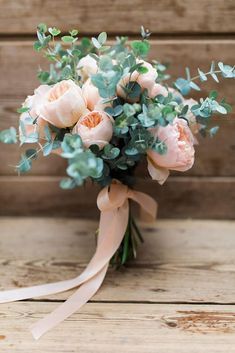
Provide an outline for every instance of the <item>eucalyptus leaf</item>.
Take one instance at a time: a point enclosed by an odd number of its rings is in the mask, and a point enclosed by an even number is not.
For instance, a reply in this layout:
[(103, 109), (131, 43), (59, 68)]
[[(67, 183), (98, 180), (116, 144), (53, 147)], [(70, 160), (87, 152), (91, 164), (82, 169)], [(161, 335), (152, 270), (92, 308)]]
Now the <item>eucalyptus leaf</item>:
[(15, 128), (13, 127), (11, 127), (11, 128), (0, 131), (0, 142), (7, 144), (13, 144), (17, 143), (17, 133)]

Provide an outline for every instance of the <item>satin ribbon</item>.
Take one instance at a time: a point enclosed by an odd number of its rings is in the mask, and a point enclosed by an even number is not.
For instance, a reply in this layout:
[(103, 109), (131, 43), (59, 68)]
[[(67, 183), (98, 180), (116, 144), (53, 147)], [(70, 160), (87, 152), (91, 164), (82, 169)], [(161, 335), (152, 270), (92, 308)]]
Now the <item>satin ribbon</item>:
[(109, 262), (119, 247), (124, 236), (127, 227), (129, 215), (129, 198), (140, 205), (142, 214), (142, 219), (146, 221), (155, 220), (157, 209), (157, 204), (155, 200), (149, 196), (141, 192), (137, 192), (118, 182), (114, 181), (111, 185), (104, 188), (100, 191), (97, 200), (97, 205), (101, 212), (100, 220), (98, 241), (96, 251), (93, 257), (84, 271), (78, 277), (68, 280), (25, 288), (0, 292), (0, 303), (3, 303), (45, 296), (66, 291), (78, 287), (77, 291), (66, 301), (51, 313), (39, 321), (30, 328), (32, 334), (35, 339), (39, 339), (42, 335), (63, 321), (79, 309), (97, 292), (103, 281), (108, 268)]

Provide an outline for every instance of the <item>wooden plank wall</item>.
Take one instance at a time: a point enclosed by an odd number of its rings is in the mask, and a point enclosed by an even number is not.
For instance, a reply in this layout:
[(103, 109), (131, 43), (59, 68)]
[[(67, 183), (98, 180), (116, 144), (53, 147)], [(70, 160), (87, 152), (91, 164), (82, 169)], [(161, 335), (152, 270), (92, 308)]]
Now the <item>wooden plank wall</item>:
[[(152, 31), (152, 46), (151, 57), (171, 64), (170, 72), (174, 78), (184, 73), (184, 67), (188, 64), (195, 73), (198, 67), (207, 70), (211, 60), (221, 60), (230, 64), (235, 64), (235, 0), (145, 0), (108, 0), (104, 2), (100, 0), (59, 0), (55, 1), (41, 0), (0, 0), (0, 130), (11, 125), (17, 126), (17, 118), (16, 109), (24, 99), (37, 86), (36, 71), (39, 66), (45, 67), (45, 61), (31, 49), (35, 36), (35, 28), (39, 22), (45, 22), (50, 26), (57, 26), (65, 32), (72, 28), (78, 28), (82, 36), (96, 34), (103, 30), (108, 31), (111, 40), (118, 34), (127, 34), (131, 37), (137, 37), (141, 23)], [(174, 174), (166, 185), (161, 187), (147, 179), (143, 166), (139, 171), (138, 187), (153, 194), (160, 203), (159, 217), (228, 218), (235, 218), (235, 112), (228, 118), (223, 119), (220, 132), (214, 140), (200, 140), (200, 144), (197, 148), (197, 160), (194, 167), (185, 174)], [(37, 161), (30, 175), (17, 178), (13, 166), (19, 158), (19, 152), (16, 146), (8, 146), (0, 145), (0, 215), (43, 215), (92, 216), (97, 215), (95, 201), (98, 189), (89, 187), (73, 192), (63, 191), (58, 188), (59, 177), (64, 174), (65, 162), (57, 156)], [(221, 81), (220, 90), (235, 106), (234, 81)], [(202, 94), (216, 87), (216, 83), (211, 81), (205, 85)], [(87, 205), (90, 211), (87, 215)]]

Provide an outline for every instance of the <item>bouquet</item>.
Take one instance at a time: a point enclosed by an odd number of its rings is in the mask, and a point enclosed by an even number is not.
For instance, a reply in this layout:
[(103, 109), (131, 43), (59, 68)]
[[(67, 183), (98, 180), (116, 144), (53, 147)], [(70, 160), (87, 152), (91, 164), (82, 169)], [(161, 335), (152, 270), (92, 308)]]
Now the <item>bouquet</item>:
[(25, 173), (31, 169), (33, 161), (41, 154), (46, 157), (54, 153), (67, 160), (68, 166), (66, 170), (68, 177), (61, 180), (60, 186), (65, 189), (71, 189), (83, 185), (88, 179), (102, 186), (97, 201), (101, 214), (96, 253), (84, 272), (74, 279), (50, 284), (8, 291), (0, 293), (0, 302), (24, 299), (63, 291), (76, 287), (80, 287), (71, 298), (52, 313), (37, 323), (32, 329), (33, 336), (37, 338), (76, 311), (98, 290), (104, 278), (110, 261), (117, 266), (124, 265), (129, 259), (136, 257), (138, 241), (143, 241), (141, 233), (129, 206), (131, 199), (140, 205), (144, 219), (155, 219), (158, 204), (151, 197), (134, 189), (136, 167), (141, 163), (145, 163), (151, 178), (162, 184), (166, 181), (171, 170), (183, 172), (193, 167), (198, 134), (212, 136), (218, 131), (218, 126), (213, 126), (213, 114), (227, 115), (232, 109), (225, 99), (218, 100), (218, 93), (214, 90), (208, 96), (197, 101), (189, 97), (192, 90), (200, 91), (200, 85), (210, 78), (218, 83), (220, 78), (235, 78), (235, 68), (220, 62), (212, 63), (207, 73), (199, 69), (194, 78), (186, 67), (186, 78), (181, 77), (170, 84), (166, 66), (157, 61), (146, 61), (150, 48), (149, 36), (150, 32), (141, 27), (141, 39), (129, 42), (127, 37), (118, 37), (114, 43), (107, 43), (107, 34), (103, 32), (96, 38), (79, 40), (77, 30), (70, 31), (68, 35), (61, 36), (60, 30), (56, 28), (49, 28), (44, 24), (39, 24), (37, 32), (37, 40), (34, 45), (35, 51), (43, 53), (50, 62), (49, 71), (39, 70), (38, 75), (41, 85), (28, 97), (19, 110), (19, 131), (13, 127), (0, 132), (0, 140), (4, 143), (17, 143), (31, 145), (22, 156), (16, 168), (19, 173)]

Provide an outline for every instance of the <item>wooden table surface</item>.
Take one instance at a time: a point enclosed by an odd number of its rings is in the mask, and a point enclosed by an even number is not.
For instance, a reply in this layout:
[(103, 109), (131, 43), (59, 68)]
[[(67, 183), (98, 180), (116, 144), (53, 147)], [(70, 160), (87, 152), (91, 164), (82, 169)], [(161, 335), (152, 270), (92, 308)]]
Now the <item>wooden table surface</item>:
[[(40, 299), (0, 305), (0, 353), (54, 353), (91, 352), (114, 353), (118, 352), (149, 353), (200, 353), (235, 352), (235, 221), (160, 220), (153, 225), (142, 225), (145, 242), (139, 249), (138, 259), (126, 268), (118, 271), (110, 269), (102, 287), (95, 297), (77, 313), (44, 336), (38, 341), (34, 341), (28, 330), (29, 326), (56, 307), (73, 292), (68, 292)], [(1, 289), (7, 289), (66, 279), (76, 276), (86, 265), (95, 250), (94, 232), (98, 224), (93, 221), (47, 218), (5, 218), (0, 219), (0, 267)]]

